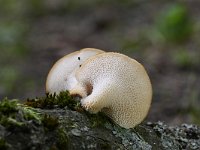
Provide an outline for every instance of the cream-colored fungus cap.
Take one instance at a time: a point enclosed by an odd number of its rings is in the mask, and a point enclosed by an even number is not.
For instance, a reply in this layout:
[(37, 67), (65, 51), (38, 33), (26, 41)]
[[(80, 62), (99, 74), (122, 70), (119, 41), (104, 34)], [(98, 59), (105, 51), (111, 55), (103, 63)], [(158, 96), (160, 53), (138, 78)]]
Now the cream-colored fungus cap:
[(69, 91), (71, 95), (79, 95), (82, 96), (81, 103), (84, 108), (92, 113), (96, 113), (100, 111), (104, 112), (107, 115), (115, 122), (121, 126), (125, 128), (130, 128), (134, 127), (138, 124), (143, 121), (147, 114), (149, 110), (151, 104), (152, 94), (152, 88), (150, 80), (143, 66), (135, 60), (129, 57), (118, 53), (108, 52), (93, 56), (88, 59), (83, 63), (81, 68), (79, 68), (75, 74), (77, 81), (76, 86)]
[(57, 61), (53, 66), (49, 73), (47, 77), (46, 84), (46, 92), (49, 93), (55, 93), (57, 94), (62, 91), (70, 90), (76, 83), (77, 82), (75, 77), (74, 75), (76, 71), (76, 70), (80, 68), (83, 62), (92, 56), (105, 52), (103, 51), (98, 49), (92, 48), (86, 48), (79, 51), (77, 51), (65, 56)]

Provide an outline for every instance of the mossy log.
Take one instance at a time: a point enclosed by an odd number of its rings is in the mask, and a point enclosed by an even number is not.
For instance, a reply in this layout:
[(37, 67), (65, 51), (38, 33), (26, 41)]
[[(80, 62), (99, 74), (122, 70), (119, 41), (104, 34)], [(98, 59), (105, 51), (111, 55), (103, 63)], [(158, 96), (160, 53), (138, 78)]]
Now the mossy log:
[(17, 150), (15, 149), (23, 150), (27, 149), (32, 150), (56, 150), (60, 149), (78, 150), (84, 149), (95, 150), (99, 149), (124, 150), (143, 150), (153, 149), (157, 150), (164, 149), (168, 150), (169, 149), (200, 149), (200, 128), (195, 125), (191, 125), (183, 124), (179, 126), (173, 127), (168, 126), (161, 122), (151, 123), (143, 123), (132, 129), (125, 129), (113, 123), (111, 120), (101, 113), (94, 115), (88, 113), (82, 109), (79, 103), (76, 99), (69, 97), (67, 93), (61, 93), (59, 96), (49, 95), (43, 98), (39, 98), (28, 100), (23, 104), (16, 100), (11, 100), (5, 99), (0, 102), (0, 149)]

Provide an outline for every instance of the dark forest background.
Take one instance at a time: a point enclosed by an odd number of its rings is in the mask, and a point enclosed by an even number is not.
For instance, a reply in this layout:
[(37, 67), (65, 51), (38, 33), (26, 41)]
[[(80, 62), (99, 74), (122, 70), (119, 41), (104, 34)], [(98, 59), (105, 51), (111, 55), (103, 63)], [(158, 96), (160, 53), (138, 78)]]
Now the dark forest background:
[(200, 124), (200, 77), (199, 79), (200, 70), (200, 1), (196, 0), (42, 0), (0, 0), (0, 100), (4, 97), (21, 99), (32, 98), (45, 95), (45, 81), (49, 70), (55, 62), (61, 57), (71, 52), (78, 50), (82, 48), (91, 47), (102, 49), (108, 51), (114, 51), (122, 53), (134, 58), (143, 64), (148, 72), (152, 82), (154, 92), (152, 105), (150, 113), (147, 119), (153, 121), (162, 120), (169, 124), (192, 123)]

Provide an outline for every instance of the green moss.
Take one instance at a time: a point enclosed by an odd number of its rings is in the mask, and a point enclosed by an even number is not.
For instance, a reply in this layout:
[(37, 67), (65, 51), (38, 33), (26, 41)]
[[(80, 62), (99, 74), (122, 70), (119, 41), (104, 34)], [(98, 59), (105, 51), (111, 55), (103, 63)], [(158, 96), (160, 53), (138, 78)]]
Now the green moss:
[(15, 119), (16, 118), (2, 116), (0, 119), (0, 124), (7, 128), (16, 127), (23, 127), (21, 126), (26, 125), (22, 122), (20, 122)]
[(91, 123), (92, 128), (93, 127), (102, 126), (109, 122), (110, 123), (111, 122), (110, 118), (109, 118), (104, 114), (100, 112), (96, 114), (90, 114), (90, 113), (85, 111), (85, 112), (89, 119)]
[[(59, 124), (58, 118), (48, 115), (41, 116), (34, 108), (55, 108), (59, 107), (62, 108), (66, 107), (66, 106), (72, 110), (75, 110), (80, 112), (86, 114), (91, 122), (91, 127), (101, 126), (108, 122), (110, 119), (102, 113), (95, 114), (91, 114), (83, 109), (80, 104), (80, 102), (77, 102), (74, 98), (70, 97), (68, 92), (62, 92), (58, 95), (54, 94), (46, 94), (46, 97), (39, 98), (33, 99), (29, 99), (25, 102), (25, 106), (24, 104), (20, 104), (15, 100), (10, 101), (6, 99), (1, 102), (0, 105), (0, 110), (1, 114), (6, 114), (0, 117), (2, 124), (7, 126), (11, 124), (11, 125), (15, 124), (19, 126), (22, 125), (24, 120), (34, 120), (38, 122), (39, 124), (42, 123), (46, 130), (53, 130), (57, 128)], [(21, 116), (16, 118), (16, 114), (20, 114)], [(8, 115), (12, 113), (14, 114), (12, 115)]]
[(27, 99), (26, 103), (25, 101), (25, 105), (26, 105), (36, 108), (46, 108), (51, 109), (56, 107), (63, 108), (66, 106), (70, 108), (71, 110), (75, 110), (80, 108), (80, 103), (76, 101), (76, 100), (72, 98), (74, 97), (69, 96), (69, 94), (66, 90), (66, 92), (62, 92), (58, 95), (54, 94), (48, 94), (47, 92), (46, 97), (39, 98), (33, 99)]
[(0, 124), (7, 128), (14, 127), (21, 127), (26, 125), (26, 121), (33, 120), (38, 121), (36, 122), (41, 123), (41, 121), (40, 114), (32, 108), (26, 106), (19, 103), (18, 102), (17, 100), (9, 100), (6, 98), (1, 101), (0, 102)]
[(28, 120), (37, 120), (40, 124), (41, 122), (41, 117), (40, 113), (38, 113), (35, 109), (30, 107), (23, 106), (20, 108), (24, 111), (22, 111), (25, 119)]
[(57, 141), (56, 145), (58, 149), (67, 149), (69, 142), (69, 136), (68, 138), (67, 134), (63, 128), (59, 128), (57, 132), (58, 137), (58, 141)]
[(24, 124), (20, 122), (15, 119), (15, 113), (18, 112), (17, 100), (9, 100), (7, 98), (3, 99), (0, 103), (0, 124), (8, 128), (12, 126), (20, 126)]
[(42, 119), (43, 126), (48, 130), (53, 130), (57, 128), (59, 124), (58, 118), (45, 114)]
[[(80, 102), (76, 101), (73, 97), (69, 96), (69, 93), (67, 92), (62, 92), (58, 95), (54, 94), (46, 94), (46, 97), (39, 98), (33, 99), (27, 99), (27, 102), (26, 100), (25, 105), (36, 108), (45, 108), (52, 109), (56, 107), (63, 108), (67, 106), (69, 109), (73, 110), (86, 114), (91, 122), (91, 126), (93, 127), (105, 125), (104, 124), (110, 120), (110, 119), (102, 113), (95, 114), (91, 114), (83, 109), (81, 106)], [(45, 115), (42, 120), (42, 122), (47, 129), (52, 130), (56, 128), (58, 124), (58, 119), (50, 116)]]
[(17, 100), (9, 100), (6, 98), (5, 98), (1, 101), (0, 102), (0, 114), (5, 115), (11, 115), (9, 114), (13, 113), (17, 112)]

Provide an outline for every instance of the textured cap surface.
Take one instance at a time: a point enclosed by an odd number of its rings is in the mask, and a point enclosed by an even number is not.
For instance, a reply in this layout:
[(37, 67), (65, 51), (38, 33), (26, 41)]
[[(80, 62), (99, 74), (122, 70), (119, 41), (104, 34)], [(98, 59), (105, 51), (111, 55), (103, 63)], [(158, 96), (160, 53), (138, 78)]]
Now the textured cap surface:
[(77, 83), (76, 79), (74, 76), (74, 75), (76, 71), (82, 64), (82, 63), (90, 57), (104, 52), (104, 51), (98, 49), (92, 48), (86, 48), (79, 51), (77, 51), (65, 56), (57, 61), (53, 66), (49, 73), (47, 77), (46, 84), (46, 92), (51, 93), (58, 93), (62, 91), (69, 90)]
[[(107, 52), (109, 53), (104, 53), (91, 57), (85, 61), (76, 73), (76, 76), (78, 84), (71, 90), (74, 94), (84, 93), (85, 90), (87, 94), (81, 101), (83, 107), (87, 110), (93, 113), (100, 111), (104, 112), (119, 125), (126, 128), (130, 128), (140, 123), (146, 116), (150, 107), (152, 96), (152, 89), (151, 85), (150, 80), (143, 66), (135, 60), (127, 56), (117, 53)], [(93, 91), (87, 91), (91, 85)]]

